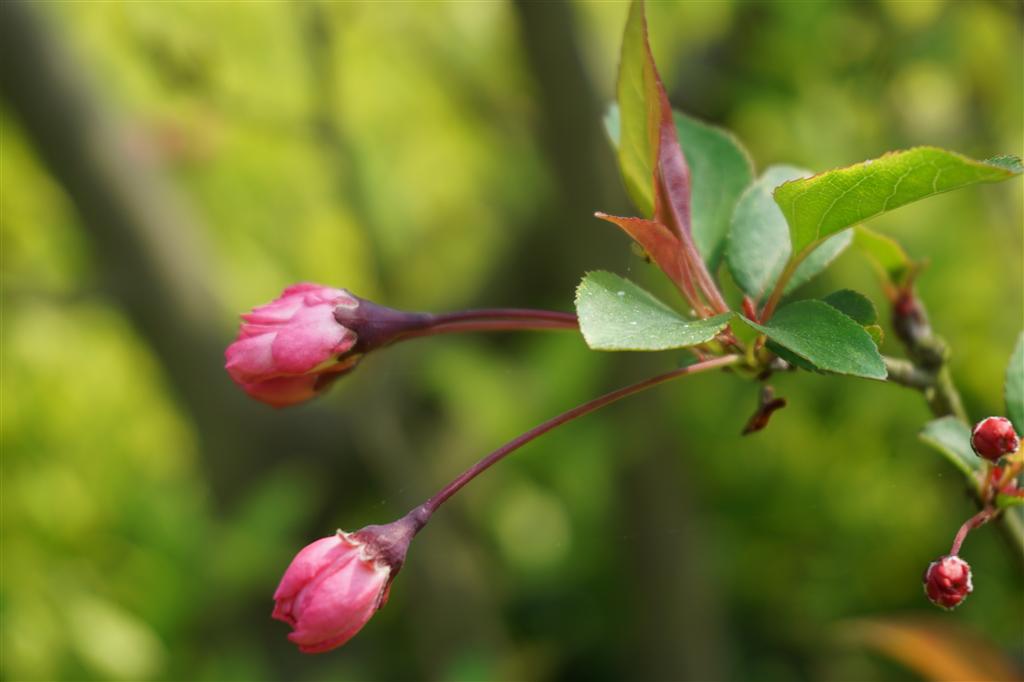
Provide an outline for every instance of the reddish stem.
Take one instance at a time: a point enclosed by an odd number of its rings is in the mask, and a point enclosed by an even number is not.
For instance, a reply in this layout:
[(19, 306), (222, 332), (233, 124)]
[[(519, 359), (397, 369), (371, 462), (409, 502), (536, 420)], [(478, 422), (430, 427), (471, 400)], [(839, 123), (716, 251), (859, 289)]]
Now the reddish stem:
[(756, 323), (759, 322), (758, 314), (755, 303), (748, 295), (744, 295), (742, 302), (742, 307), (744, 315), (750, 320)]
[[(712, 312), (717, 313), (729, 312), (729, 308), (709, 273), (692, 237), (689, 219), (689, 207), (683, 208), (686, 213), (681, 214), (674, 202), (669, 198), (662, 210), (666, 211), (675, 233), (680, 239), (683, 255), (681, 262), (685, 270), (683, 274), (696, 300), (691, 300), (701, 318), (708, 317), (705, 305), (694, 289), (699, 289)], [(659, 185), (665, 197), (671, 197), (671, 191), (666, 184), (662, 170), (662, 178)], [(678, 142), (674, 140), (670, 141), (678, 146)], [(666, 144), (666, 140), (662, 139), (662, 144)]]
[(702, 258), (693, 243), (692, 239), (688, 239), (686, 242), (690, 257), (693, 262), (693, 269), (696, 273), (698, 286), (707, 298), (710, 304), (717, 314), (721, 314), (729, 311), (730, 309), (706, 267)]
[(807, 252), (806, 250), (795, 258), (791, 258), (777, 280), (768, 300), (760, 312), (759, 317), (761, 323), (765, 323), (770, 319), (784, 294), (785, 288), (791, 278)]
[(558, 321), (538, 319), (506, 320), (497, 319), (493, 320), (482, 319), (478, 321), (470, 320), (442, 323), (410, 331), (402, 335), (402, 340), (443, 334), (487, 331), (528, 331), (570, 329), (578, 329), (577, 321)]
[(425, 315), (421, 324), (411, 328), (402, 334), (400, 338), (407, 339), (443, 334), (485, 331), (544, 330), (557, 329), (578, 329), (578, 322), (575, 315), (556, 311), (525, 309), (496, 309), (475, 309), (438, 314)]
[(958, 555), (962, 545), (966, 537), (970, 531), (984, 524), (993, 518), (996, 514), (996, 510), (989, 508), (985, 508), (966, 521), (960, 528), (955, 537), (949, 553), (951, 555)]
[(561, 425), (628, 396), (672, 379), (686, 375), (728, 366), (740, 361), (740, 356), (730, 355), (701, 362), (658, 375), (616, 390), (578, 406), (537, 426), (505, 444), (485, 457), (465, 471), (422, 505), (423, 509), (430, 515), (443, 503), (472, 480), (512, 452), (540, 436)]
[(563, 323), (567, 326), (577, 326), (577, 320), (574, 314), (555, 311), (511, 308), (496, 308), (494, 309), (475, 309), (432, 315), (432, 321), (435, 325), (474, 320), (515, 319), (539, 320)]

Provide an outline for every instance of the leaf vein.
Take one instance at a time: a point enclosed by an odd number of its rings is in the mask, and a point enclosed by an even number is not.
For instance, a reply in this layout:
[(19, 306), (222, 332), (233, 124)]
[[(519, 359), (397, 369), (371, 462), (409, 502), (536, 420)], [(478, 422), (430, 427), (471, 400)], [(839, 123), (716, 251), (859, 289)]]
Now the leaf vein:
[(840, 200), (855, 189), (865, 181), (872, 177), (873, 174), (865, 174), (862, 178), (836, 196), (828, 207), (823, 213), (817, 224), (815, 231), (815, 239), (820, 234), (822, 225)]
[(911, 166), (895, 181), (892, 192), (884, 199), (880, 212), (885, 212), (891, 200), (897, 193), (900, 186), (906, 177), (913, 171), (913, 167)]

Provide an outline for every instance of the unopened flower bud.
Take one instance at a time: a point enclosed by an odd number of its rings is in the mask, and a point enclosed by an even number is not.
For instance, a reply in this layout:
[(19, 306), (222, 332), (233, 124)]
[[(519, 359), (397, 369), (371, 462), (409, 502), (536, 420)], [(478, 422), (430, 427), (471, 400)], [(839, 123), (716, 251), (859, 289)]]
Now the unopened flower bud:
[(1004, 417), (989, 417), (976, 424), (972, 431), (971, 438), (971, 445), (976, 454), (992, 462), (999, 460), (1002, 456), (1016, 452), (1020, 446), (1020, 441), (1012, 423)]
[(226, 368), (232, 379), (252, 397), (275, 407), (282, 407), (299, 403), (314, 397), (339, 377), (353, 369), (365, 353), (392, 341), (405, 331), (421, 327), (428, 320), (428, 316), (391, 310), (358, 298), (347, 291), (303, 282), (286, 288), (279, 298), (242, 316), (243, 321), (237, 338), (226, 350)]
[(956, 555), (947, 555), (941, 557), (930, 564), (924, 575), (924, 590), (930, 601), (940, 607), (950, 610), (960, 604), (973, 590), (970, 567), (968, 563)]
[(287, 637), (305, 653), (321, 653), (343, 645), (362, 629), (376, 611), (386, 602), (391, 582), (402, 566), (411, 540), (425, 522), (425, 518), (411, 515), (385, 526), (370, 526), (351, 534), (339, 530), (335, 535), (319, 539), (302, 549), (291, 562), (274, 594), (275, 604), (272, 617), (287, 623), (294, 629)]

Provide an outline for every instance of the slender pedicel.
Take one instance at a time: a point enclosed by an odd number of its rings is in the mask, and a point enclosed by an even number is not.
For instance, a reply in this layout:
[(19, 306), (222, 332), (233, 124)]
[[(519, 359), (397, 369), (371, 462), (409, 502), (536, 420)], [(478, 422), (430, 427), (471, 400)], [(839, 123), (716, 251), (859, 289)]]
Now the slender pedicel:
[(488, 331), (535, 331), (565, 329), (578, 329), (578, 322), (575, 314), (553, 311), (525, 309), (475, 309), (448, 313), (427, 315), (423, 324), (402, 334), (401, 340), (443, 334)]
[(514, 331), (577, 330), (579, 325), (575, 322), (563, 322), (543, 320), (480, 320), (445, 323), (414, 330), (401, 335), (399, 339), (404, 340), (429, 336), (445, 334), (475, 332)]
[(561, 425), (628, 396), (678, 377), (729, 366), (741, 360), (739, 355), (729, 355), (701, 362), (664, 373), (616, 390), (580, 405), (537, 426), (505, 444), (482, 459), (458, 476), (440, 491), (424, 503), (422, 507), (428, 514), (432, 514), (437, 508), (474, 478), (515, 450), (553, 429)]
[(570, 326), (576, 326), (576, 316), (571, 313), (543, 310), (511, 308), (497, 308), (493, 309), (473, 309), (448, 313), (436, 314), (432, 316), (433, 322), (435, 324), (473, 320), (496, 319), (508, 319), (541, 320), (564, 323)]
[(975, 529), (986, 523), (996, 515), (997, 511), (991, 508), (986, 508), (973, 516), (964, 523), (958, 531), (955, 537), (949, 555), (958, 555), (963, 543), (970, 531)]

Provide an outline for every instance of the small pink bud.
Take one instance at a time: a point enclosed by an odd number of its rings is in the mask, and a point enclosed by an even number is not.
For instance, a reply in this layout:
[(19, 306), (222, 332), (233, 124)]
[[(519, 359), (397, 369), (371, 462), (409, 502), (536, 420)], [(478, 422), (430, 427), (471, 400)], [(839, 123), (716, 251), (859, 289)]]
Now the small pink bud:
[(949, 611), (961, 603), (973, 589), (969, 564), (956, 555), (947, 555), (941, 557), (930, 564), (924, 575), (924, 590), (931, 602)]
[(361, 299), (344, 290), (306, 283), (286, 287), (279, 298), (244, 315), (238, 336), (226, 351), (226, 368), (232, 379), (252, 397), (277, 408), (299, 403), (314, 397), (339, 377), (353, 369), (366, 352), (394, 341), (404, 332), (428, 324), (429, 316), (392, 310)]
[(274, 594), (275, 604), (271, 617), (288, 623), (294, 629), (287, 637), (305, 653), (321, 653), (343, 645), (362, 629), (376, 611), (386, 602), (391, 582), (402, 566), (410, 541), (427, 520), (422, 511), (418, 510), (398, 521), (382, 526), (370, 526), (351, 534), (339, 530), (335, 535), (319, 539), (302, 549), (291, 562)]
[(976, 454), (992, 462), (999, 460), (1002, 456), (1016, 452), (1020, 446), (1020, 440), (1014, 429), (1013, 425), (1008, 419), (1001, 417), (988, 417), (975, 425), (971, 437), (971, 445)]

